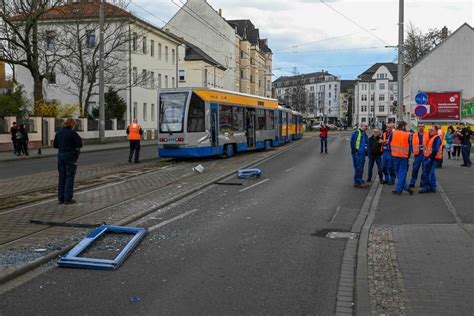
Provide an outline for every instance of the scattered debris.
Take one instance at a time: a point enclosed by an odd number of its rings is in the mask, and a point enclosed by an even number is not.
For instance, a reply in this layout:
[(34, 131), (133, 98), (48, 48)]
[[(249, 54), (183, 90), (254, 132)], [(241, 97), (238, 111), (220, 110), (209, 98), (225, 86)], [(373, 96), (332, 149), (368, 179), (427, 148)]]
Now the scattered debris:
[[(90, 233), (71, 250), (68, 253), (58, 260), (57, 264), (62, 267), (93, 269), (108, 270), (117, 270), (144, 237), (148, 231), (146, 228), (131, 228), (127, 227), (102, 225)], [(109, 260), (92, 258), (80, 257), (80, 255), (96, 241), (100, 237), (107, 233), (126, 234), (130, 234), (134, 235), (133, 237), (113, 260)]]
[(217, 182), (214, 184), (219, 185), (235, 186), (241, 186), (244, 184), (242, 183), (235, 183), (221, 182)]
[(105, 223), (95, 224), (87, 224), (77, 223), (57, 222), (52, 222), (37, 220), (30, 220), (30, 223), (35, 224), (50, 226), (72, 227), (75, 228), (96, 228), (107, 224), (104, 222)]
[(45, 248), (37, 248), (39, 249), (34, 249), (35, 252), (45, 252), (48, 250)]
[(205, 170), (204, 165), (203, 167), (200, 163), (199, 165), (193, 168), (192, 170), (195, 172), (202, 174)]
[(131, 301), (134, 303), (139, 303), (141, 300), (141, 298), (137, 296), (133, 296), (135, 297), (131, 297)]
[(238, 178), (243, 179), (252, 178), (250, 177), (255, 177), (259, 178), (260, 177), (262, 172), (261, 169), (257, 168), (253, 168), (251, 169), (242, 169), (238, 171)]

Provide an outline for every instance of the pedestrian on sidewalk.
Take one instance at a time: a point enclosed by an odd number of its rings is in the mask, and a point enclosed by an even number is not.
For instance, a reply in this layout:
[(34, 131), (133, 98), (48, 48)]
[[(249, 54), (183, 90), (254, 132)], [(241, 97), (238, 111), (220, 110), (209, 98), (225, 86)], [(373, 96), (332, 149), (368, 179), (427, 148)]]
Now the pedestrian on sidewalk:
[(471, 159), (470, 158), (472, 143), (471, 142), (472, 132), (470, 128), (466, 127), (464, 123), (460, 123), (461, 131), (461, 141), (463, 162), (465, 162), (460, 166), (467, 167), (471, 167), (472, 163)]
[(433, 126), (430, 130), (430, 140), (427, 145), (424, 152), (423, 171), (423, 177), (422, 181), (424, 185), (423, 189), (418, 193), (422, 194), (431, 193), (436, 193), (437, 187), (436, 170), (442, 158), (443, 152), (442, 140), (438, 133), (438, 130), (436, 126)]
[(410, 155), (411, 148), (410, 133), (406, 130), (407, 126), (407, 123), (403, 121), (400, 121), (397, 126), (397, 130), (392, 133), (389, 140), (389, 144), (390, 148), (397, 180), (396, 189), (392, 193), (396, 195), (401, 195), (404, 189), (406, 191), (411, 195), (413, 195), (413, 191), (408, 185), (406, 181), (407, 174), (408, 170), (408, 163)]
[(14, 155), (17, 155), (17, 144), (16, 135), (18, 131), (18, 127), (16, 122), (13, 122), (11, 127), (10, 130), (11, 139), (13, 147)]
[(446, 134), (442, 128), (443, 127), (439, 124), (436, 124), (435, 127), (437, 130), (439, 135), (442, 142), (443, 151), (442, 153), (442, 157), (440, 162), (438, 166), (438, 168), (443, 168), (444, 156), (444, 149), (446, 144), (445, 135)]
[(458, 126), (454, 134), (453, 151), (453, 159), (459, 160), (461, 155), (461, 151), (462, 147), (461, 146), (461, 140), (462, 136), (461, 132), (461, 128)]
[(319, 138), (320, 136), (320, 143), (321, 145), (320, 152), (322, 155), (323, 151), (327, 154), (328, 152), (327, 148), (328, 144), (328, 130), (327, 126), (323, 123), (322, 122), (320, 129), (320, 133)]
[(62, 124), (62, 128), (56, 133), (53, 146), (58, 149), (58, 170), (59, 174), (58, 189), (58, 198), (59, 204), (72, 204), (76, 203), (73, 197), (74, 180), (77, 168), (77, 163), (82, 145), (82, 139), (75, 130), (76, 122), (73, 118), (69, 118)]
[(383, 145), (383, 156), (382, 160), (384, 179), (384, 183), (391, 185), (394, 185), (396, 176), (390, 149), (388, 141), (393, 131), (394, 126), (393, 122), (386, 125), (386, 131), (384, 132), (382, 137)]
[(382, 166), (383, 142), (381, 137), (381, 133), (379, 129), (374, 129), (371, 136), (368, 141), (369, 142), (368, 149), (369, 162), (367, 183), (368, 182), (369, 184), (372, 180), (373, 168), (375, 163), (377, 164), (377, 168), (380, 181), (381, 184), (384, 184), (383, 174), (382, 170)]
[[(412, 152), (414, 156), (413, 166), (411, 179), (409, 187), (414, 188), (418, 179), (419, 172), (420, 168), (423, 169), (424, 149), (429, 141), (429, 132), (425, 132), (425, 125), (422, 123), (418, 123), (418, 132), (412, 135)], [(423, 176), (420, 185), (422, 188), (424, 185), (423, 180)], [(420, 173), (423, 174), (423, 171)]]
[(370, 186), (363, 181), (363, 174), (365, 163), (365, 158), (367, 154), (368, 150), (367, 148), (368, 144), (368, 138), (366, 132), (368, 127), (367, 123), (363, 122), (360, 125), (360, 126), (352, 135), (350, 143), (354, 172), (354, 187), (359, 188), (367, 188)]
[(18, 139), (17, 140), (18, 152), (21, 154), (19, 155), (24, 154), (27, 156), (29, 155), (28, 150), (28, 146), (29, 140), (28, 133), (26, 129), (24, 124), (21, 124), (19, 128), (17, 133), (20, 133), (21, 137)]
[(454, 126), (449, 126), (447, 130), (447, 132), (445, 136), (445, 144), (446, 142), (445, 148), (448, 154), (448, 159), (451, 159), (451, 153), (452, 155), (454, 141), (455, 131), (453, 127)]
[(131, 163), (133, 156), (135, 160), (135, 163), (139, 163), (139, 160), (141, 135), (143, 135), (143, 131), (141, 127), (138, 123), (138, 119), (134, 119), (132, 123), (127, 128), (126, 132), (130, 143), (130, 147), (129, 158), (128, 162)]

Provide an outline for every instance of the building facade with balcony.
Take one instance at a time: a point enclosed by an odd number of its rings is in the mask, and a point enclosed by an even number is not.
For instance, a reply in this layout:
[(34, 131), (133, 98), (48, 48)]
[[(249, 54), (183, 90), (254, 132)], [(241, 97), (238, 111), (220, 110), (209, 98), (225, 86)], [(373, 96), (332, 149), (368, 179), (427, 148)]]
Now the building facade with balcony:
[(376, 63), (360, 75), (358, 77), (355, 84), (354, 93), (354, 104), (353, 123), (359, 125), (364, 122), (374, 126), (380, 126), (384, 123), (395, 122), (396, 116), (397, 94), (398, 89), (397, 84), (397, 64), (393, 63)]
[(290, 106), (296, 110), (302, 112), (308, 120), (317, 121), (323, 121), (332, 124), (337, 124), (343, 117), (340, 106), (341, 81), (335, 76), (325, 71), (293, 76), (284, 76), (279, 78), (273, 82), (273, 86), (276, 96), (280, 102)]

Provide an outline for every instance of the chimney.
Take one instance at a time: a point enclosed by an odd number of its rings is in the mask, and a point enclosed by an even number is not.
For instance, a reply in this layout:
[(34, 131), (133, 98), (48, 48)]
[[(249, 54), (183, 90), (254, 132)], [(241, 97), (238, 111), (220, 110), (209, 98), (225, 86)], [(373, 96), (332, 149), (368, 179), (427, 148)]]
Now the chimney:
[(445, 26), (444, 26), (441, 32), (441, 37), (442, 41), (446, 40), (448, 37), (448, 28)]
[(222, 16), (222, 9), (219, 9), (218, 12), (219, 16), (223, 17)]

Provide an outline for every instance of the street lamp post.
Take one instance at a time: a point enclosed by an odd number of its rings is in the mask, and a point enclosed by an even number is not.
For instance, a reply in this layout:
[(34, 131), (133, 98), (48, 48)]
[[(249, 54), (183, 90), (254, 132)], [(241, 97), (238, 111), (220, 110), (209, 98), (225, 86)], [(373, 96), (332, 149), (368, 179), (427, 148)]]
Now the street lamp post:
[(104, 77), (104, 0), (100, 0), (99, 9), (100, 28), (99, 43), (99, 139), (100, 143), (105, 143), (105, 89), (104, 84), (105, 86)]
[(399, 121), (403, 120), (403, 114), (404, 94), (403, 87), (404, 69), (405, 71), (403, 54), (404, 52), (404, 0), (399, 0), (399, 32), (398, 55), (398, 87), (397, 118)]

